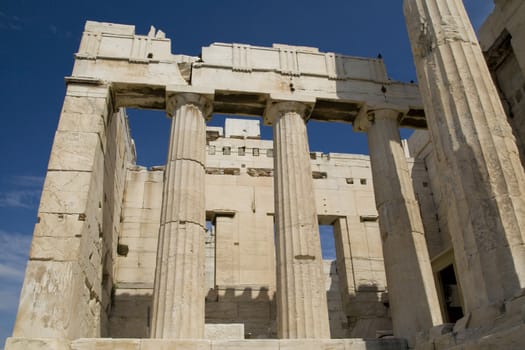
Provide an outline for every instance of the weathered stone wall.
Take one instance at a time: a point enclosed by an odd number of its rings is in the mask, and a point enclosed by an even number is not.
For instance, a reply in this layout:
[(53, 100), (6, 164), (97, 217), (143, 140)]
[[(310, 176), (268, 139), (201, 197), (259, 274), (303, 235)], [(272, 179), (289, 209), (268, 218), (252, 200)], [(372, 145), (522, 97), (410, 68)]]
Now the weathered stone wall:
[(350, 338), (350, 331), (346, 314), (343, 309), (342, 302), (340, 281), (337, 269), (337, 265), (335, 260), (323, 260), (323, 269), (325, 277), (325, 286), (329, 316), (330, 332), (331, 338), (336, 339)]
[(525, 2), (518, 0), (496, 2), (495, 9), (480, 29), (479, 34), (480, 43), (486, 59), (501, 97), (502, 103), (519, 144), (522, 162), (525, 166), (525, 28)]
[[(213, 224), (215, 235), (215, 259), (214, 288), (207, 291), (206, 302), (206, 323), (244, 323), (246, 338), (275, 337), (275, 309), (274, 298), (276, 286), (275, 277), (275, 255), (273, 225), (273, 173), (272, 141), (227, 138), (209, 142), (207, 159), (206, 194), (206, 205), (207, 217)], [(254, 148), (258, 149), (259, 155), (254, 155)]]
[[(273, 216), (273, 141), (242, 138), (233, 135), (229, 138), (213, 136), (212, 127), (208, 134), (210, 138), (207, 150), (206, 207), (209, 230), (206, 242), (206, 322), (210, 324), (244, 323), (246, 337), (259, 338), (275, 337), (275, 254)], [(319, 223), (334, 226), (337, 255), (336, 262), (325, 262), (326, 286), (332, 337), (375, 337), (378, 331), (383, 332), (391, 329), (387, 306), (388, 302), (380, 237), (374, 200), (369, 160), (367, 156), (340, 154), (311, 153), (311, 162)], [(162, 168), (147, 169), (136, 167), (128, 171), (119, 240), (110, 336), (115, 337), (147, 337), (149, 333), (149, 321), (157, 245), (163, 176)]]
[[(512, 1), (496, 2), (496, 7), (494, 11), (487, 19), (479, 31), (479, 39), (494, 80), (499, 89), (500, 95), (516, 137), (522, 152), (525, 141), (525, 55), (521, 54), (525, 52), (525, 32), (522, 28), (525, 24), (525, 3), (518, 0)], [(416, 192), (421, 192), (421, 185), (426, 182), (427, 196), (417, 196), (421, 206), (421, 212), (424, 222), (427, 242), (431, 258), (436, 258), (439, 254), (451, 249), (451, 242), (447, 221), (447, 202), (444, 197), (444, 179), (439, 178), (437, 169), (439, 161), (432, 150), (432, 145), (428, 131), (416, 130), (408, 140), (408, 147), (411, 156), (415, 158), (415, 164), (422, 164), (413, 168), (412, 175)], [(438, 210), (432, 209), (432, 204), (428, 202), (429, 207), (422, 203), (431, 198)], [(435, 215), (437, 219), (437, 227), (430, 216)]]
[(117, 256), (118, 240), (121, 230), (120, 222), (123, 205), (123, 198), (128, 168), (134, 166), (136, 159), (135, 151), (133, 143), (129, 133), (129, 128), (125, 112), (122, 108), (118, 117), (110, 120), (107, 147), (104, 163), (104, 185), (102, 238), (103, 243), (102, 250), (102, 290), (103, 294), (102, 303), (102, 307), (104, 311), (101, 315), (101, 336), (109, 336), (108, 330), (109, 326), (108, 319), (111, 311), (113, 292), (115, 285), (114, 272), (115, 261)]
[[(90, 121), (80, 112), (90, 112), (96, 106), (102, 110), (110, 103), (108, 97), (80, 99), (95, 94), (90, 90), (70, 88), (57, 134), (52, 156), (28, 269), (37, 268), (46, 259), (44, 277), (58, 269), (74, 269), (70, 280), (53, 282), (53, 288), (70, 288), (72, 307), (78, 308), (82, 306), (77, 300), (85, 300), (86, 307), (76, 314), (85, 315), (63, 327), (61, 337), (148, 337), (164, 172), (162, 166), (149, 170), (134, 165), (134, 152), (123, 111), (98, 121), (97, 128), (93, 132), (96, 110)], [(273, 235), (273, 142), (269, 141), (233, 138), (210, 141), (208, 147), (206, 184), (207, 198), (207, 218), (213, 226), (213, 234), (208, 240), (207, 286), (206, 323), (245, 323), (245, 336), (257, 338), (275, 337), (275, 257)], [(320, 223), (334, 225), (337, 253), (336, 262), (325, 262), (326, 287), (332, 337), (372, 337), (391, 329), (381, 246), (368, 157), (356, 155), (311, 153), (311, 158), (317, 209)], [(74, 166), (79, 167), (75, 181), (79, 181), (86, 172), (89, 187), (73, 186), (85, 190), (85, 195), (64, 193), (72, 198), (85, 200), (85, 207), (73, 208), (74, 202), (61, 202), (66, 210), (55, 208), (56, 212), (46, 208), (51, 204), (46, 191), (61, 193), (68, 189), (63, 185), (50, 187), (52, 179), (70, 176)], [(422, 162), (411, 163), (418, 198), (426, 214), (433, 207)], [(88, 171), (83, 168), (88, 155), (74, 150), (88, 150), (93, 154), (94, 170)], [(425, 221), (427, 227), (438, 227), (431, 213)], [(22, 311), (17, 328), (20, 333), (26, 316)], [(79, 145), (63, 144), (68, 137), (83, 143)], [(42, 336), (50, 337), (55, 335), (45, 327)], [(85, 146), (91, 136), (96, 147)], [(72, 160), (62, 150), (73, 150)], [(67, 230), (59, 231), (56, 223), (62, 223)], [(31, 302), (44, 295), (31, 294)], [(78, 244), (78, 250), (71, 250), (71, 243)], [(60, 170), (58, 164), (65, 164), (66, 170)], [(46, 303), (54, 302), (45, 295)], [(22, 295), (27, 297), (26, 286)], [(27, 275), (34, 280), (34, 274)]]
[[(216, 279), (218, 304), (208, 303), (208, 321), (227, 322), (230, 316), (238, 322), (246, 321), (245, 315), (270, 315), (258, 326), (244, 328), (254, 337), (275, 337), (273, 327), (274, 309), (266, 307), (259, 313), (247, 305), (235, 305), (233, 296), (244, 302), (251, 298), (260, 300), (267, 298), (266, 288), (261, 298), (261, 282), (275, 279), (273, 233), (273, 208), (273, 145), (271, 141), (230, 138), (222, 138), (209, 143), (207, 165), (207, 210), (218, 215), (215, 226), (216, 240)], [(343, 234), (336, 234), (336, 247), (340, 248), (338, 254), (338, 272), (342, 275), (328, 279), (332, 281), (339, 280), (335, 285), (327, 285), (332, 337), (348, 336), (353, 329), (354, 336), (376, 337), (376, 330), (391, 330), (388, 318), (384, 295), (386, 291), (383, 260), (368, 157), (356, 155), (311, 153), (311, 162), (317, 211), (320, 223), (327, 225), (336, 225), (341, 221), (345, 227)], [(343, 295), (343, 301), (334, 302), (334, 288), (338, 289), (337, 294)], [(271, 283), (266, 287), (272, 301), (275, 285)], [(345, 306), (344, 313), (350, 317), (351, 323), (346, 319), (341, 319), (341, 303)], [(227, 225), (227, 236), (221, 236), (221, 225)], [(251, 290), (246, 290), (246, 283), (251, 283)], [(225, 317), (224, 311), (229, 309), (230, 315)], [(328, 278), (330, 269), (326, 269), (325, 274)], [(254, 221), (243, 221), (251, 217)]]
[(124, 193), (120, 227), (121, 231), (118, 239), (117, 254), (115, 268), (115, 282), (113, 298), (113, 307), (110, 325), (110, 336), (115, 337), (149, 337), (149, 319), (151, 315), (151, 302), (155, 269), (159, 227), (160, 223), (160, 211), (162, 199), (163, 177), (163, 167), (155, 168), (149, 171), (145, 168), (136, 166), (129, 169), (127, 173), (126, 184), (126, 189)]
[[(485, 54), (484, 58), (461, 1), (405, 0), (404, 9), (430, 134), (416, 131), (409, 143), (416, 158), (423, 159), (428, 171), (439, 215), (444, 219), (439, 225), (450, 233), (450, 241), (443, 235), (444, 252), (433, 256), (432, 264), (438, 283), (446, 314), (456, 317), (445, 321), (455, 323), (453, 330), (432, 334), (421, 334), (416, 347), (441, 349), (456, 348), (518, 348), (523, 341), (523, 313), (519, 317), (513, 305), (523, 305), (524, 258), (523, 209), (524, 177), (518, 154), (519, 145), (523, 146), (522, 96), (525, 91), (523, 74), (525, 9), (523, 0), (495, 0), (496, 8), (481, 30), (481, 45)], [(516, 148), (515, 135), (519, 139)], [(491, 83), (490, 74), (496, 84)], [(508, 124), (505, 112), (510, 120)]]
[(511, 41), (512, 49), (517, 60), (521, 71), (525, 73), (525, 32), (524, 28), (525, 8), (525, 3), (520, 0), (496, 0), (495, 3), (496, 6), (494, 10), (486, 20), (478, 32), (481, 47), (486, 53), (494, 45), (505, 30), (511, 35)]
[(424, 130), (416, 130), (407, 141), (410, 154), (413, 160), (408, 164), (413, 164), (412, 169), (412, 176), (414, 188), (420, 205), (421, 213), (425, 229), (425, 236), (431, 259), (436, 258), (438, 255), (451, 248), (451, 241), (447, 223), (447, 209), (446, 202), (443, 198), (444, 192), (442, 181), (437, 175), (437, 160), (432, 150), (428, 131)]
[[(113, 113), (120, 106), (164, 109), (169, 105), (166, 92), (188, 89), (190, 66), (197, 58), (171, 54), (170, 43), (162, 32), (153, 30), (146, 36), (136, 36), (133, 26), (88, 22), (76, 60), (55, 139), (40, 205), (13, 338), (6, 343), (9, 349), (43, 348), (158, 347), (156, 340), (97, 340), (76, 338), (113, 337), (146, 337), (150, 334), (151, 304), (164, 173), (161, 168), (149, 170), (134, 166), (135, 157), (123, 110)], [(408, 146), (415, 158), (408, 161), (435, 276), (440, 269), (457, 261), (467, 314), (447, 334), (445, 326), (420, 333), (420, 343), (437, 349), (455, 347), (517, 347), (523, 341), (523, 232), (523, 176), (510, 130), (501, 118), (504, 112), (496, 96), (499, 92), (518, 141), (524, 163), (525, 107), (525, 2), (518, 0), (495, 0), (496, 9), (480, 32), (482, 45), (499, 90), (493, 88), (461, 1), (404, 1), (428, 124), (435, 144), (433, 153), (426, 132), (415, 132)], [(414, 279), (391, 279), (408, 275), (423, 266), (426, 287), (429, 283), (428, 256), (395, 266), (405, 254), (426, 252), (420, 235), (414, 249), (394, 251), (412, 243), (388, 245), (390, 230), (423, 234), (398, 139), (397, 126), (423, 126), (416, 85), (389, 82), (382, 61), (319, 53), (317, 49), (274, 45), (273, 49), (232, 44), (216, 44), (204, 49), (199, 64), (193, 65), (191, 84), (214, 95), (215, 112), (264, 115), (267, 122), (277, 95), (294, 86), (274, 82), (292, 74), (304, 89), (293, 97), (335, 99), (341, 104), (316, 103), (310, 117), (322, 120), (336, 110), (345, 122), (355, 122), (362, 116), (376, 118), (368, 130), (383, 238), (379, 231), (368, 156), (312, 153), (300, 172), (288, 162), (277, 162), (277, 194), (285, 200), (277, 201), (279, 233), (282, 217), (299, 219), (301, 205), (290, 206), (291, 201), (312, 190), (309, 174), (311, 166), (315, 196), (309, 196), (304, 212), (317, 213), (320, 224), (334, 225), (337, 261), (324, 263), (324, 272), (332, 337), (374, 337), (390, 331), (389, 305), (382, 248), (384, 244), (395, 325), (420, 317), (431, 293), (412, 309), (394, 307), (406, 295), (395, 291), (400, 280), (405, 292), (418, 287)], [(226, 333), (220, 324), (230, 323), (230, 335), (257, 338), (276, 337), (275, 283), (273, 144), (255, 139), (259, 134), (250, 122), (230, 129), (226, 137), (208, 141), (206, 216), (211, 227), (206, 239), (206, 321), (215, 334)], [(282, 341), (253, 342), (254, 347), (287, 347), (350, 348), (355, 341)], [(302, 291), (319, 287), (304, 271), (291, 289)], [(307, 142), (304, 132), (299, 141), (277, 136), (278, 145), (294, 151)], [(408, 207), (417, 224), (402, 227), (397, 205)], [(181, 344), (221, 349), (221, 342), (202, 341)], [(295, 292), (294, 306), (314, 305), (311, 299)], [(390, 109), (395, 118), (378, 119), (376, 107)], [(299, 153), (276, 152), (276, 159), (298, 158)], [(415, 329), (402, 333), (394, 333), (412, 341)], [(285, 53), (297, 61), (293, 68), (281, 56)], [(376, 170), (386, 163), (386, 177)], [(248, 86), (253, 94), (235, 94), (230, 91), (247, 91)], [(356, 341), (359, 348), (371, 348), (368, 343)], [(190, 259), (198, 276), (201, 266)], [(202, 194), (202, 180), (193, 189)], [(395, 139), (395, 149), (383, 142)], [(304, 186), (293, 187), (294, 177)], [(304, 255), (289, 254), (290, 261)], [(304, 322), (305, 311), (295, 319)], [(411, 110), (400, 117), (398, 111)]]
[[(333, 225), (336, 251), (336, 263), (343, 310), (347, 317), (347, 324), (341, 326), (347, 329), (351, 337), (375, 337), (377, 331), (392, 330), (388, 313), (386, 291), (386, 281), (381, 240), (377, 221), (378, 217), (373, 193), (372, 176), (368, 156), (332, 153), (328, 154), (311, 153), (312, 167), (318, 215), (321, 223)], [(335, 315), (331, 312), (332, 332), (334, 334), (333, 319)]]
[[(479, 32), (480, 43), (494, 80), (499, 90), (501, 99), (519, 146), (523, 163), (524, 157), (525, 131), (525, 55), (521, 54), (525, 51), (524, 29), (525, 4), (521, 1), (496, 2), (496, 8), (483, 25)], [(452, 252), (452, 244), (449, 232), (447, 212), (448, 206), (447, 201), (444, 197), (446, 179), (438, 178), (438, 166), (439, 162), (432, 149), (432, 145), (428, 131), (416, 130), (407, 141), (411, 156), (415, 158), (415, 164), (422, 164), (425, 169), (419, 167), (420, 171), (415, 167), (412, 174), (416, 191), (421, 190), (422, 181), (426, 182), (427, 196), (417, 196), (421, 206), (421, 212), (424, 222), (427, 242), (431, 258), (435, 269), (441, 267), (443, 253)], [(428, 202), (429, 206), (424, 206), (424, 202), (431, 199), (437, 209), (432, 209), (432, 204)], [(437, 222), (430, 219), (432, 215), (436, 216)]]
[(14, 332), (14, 337), (38, 337), (61, 338), (99, 337), (107, 335), (107, 315), (110, 310), (113, 281), (113, 260), (115, 255), (126, 167), (135, 160), (134, 150), (129, 136), (126, 115), (122, 109), (114, 114), (108, 86), (69, 84), (51, 154), (39, 209)]

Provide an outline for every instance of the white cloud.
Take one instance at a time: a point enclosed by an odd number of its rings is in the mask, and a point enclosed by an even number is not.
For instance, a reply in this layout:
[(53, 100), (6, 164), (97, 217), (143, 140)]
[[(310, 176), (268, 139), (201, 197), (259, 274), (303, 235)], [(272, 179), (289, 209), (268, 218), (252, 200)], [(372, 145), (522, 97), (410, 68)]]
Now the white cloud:
[(11, 16), (3, 12), (0, 12), (0, 28), (5, 29), (9, 29), (15, 31), (19, 31), (23, 29), (23, 24), (25, 21), (24, 19), (19, 17), (15, 15)]
[(23, 175), (13, 176), (8, 182), (11, 188), (0, 193), (0, 207), (17, 208), (24, 208), (28, 209), (37, 207), (44, 179), (42, 176)]
[(32, 237), (31, 235), (18, 233), (10, 233), (0, 229), (0, 250), (3, 254), (0, 254), (0, 281), (6, 282), (8, 280), (21, 282), (23, 278), (30, 245)]
[[(1, 263), (0, 264), (0, 280), (8, 280), (6, 279), (15, 280), (22, 280), (24, 275), (24, 270), (22, 269), (17, 268), (5, 265)], [(2, 300), (1, 297), (0, 300)]]
[(20, 286), (8, 286), (8, 288), (4, 290), (0, 291), (0, 300), (2, 300), (2, 303), (0, 303), (0, 314), (5, 313), (14, 321), (14, 317), (16, 317), (16, 312), (18, 307), (19, 299)]
[(19, 175), (17, 176), (13, 176), (10, 182), (15, 185), (22, 187), (34, 187), (41, 188), (44, 182), (45, 178), (41, 176), (25, 175)]
[(9, 28), (14, 31), (18, 31), (22, 30), (22, 27), (20, 25), (12, 23), (9, 23)]
[(0, 290), (0, 346), (2, 346), (3, 338), (9, 336), (14, 323), (18, 306), (19, 295), (23, 280), (31, 240), (32, 236), (28, 234), (9, 232), (0, 229)]
[(0, 207), (19, 208), (28, 208), (26, 209), (37, 207), (38, 203), (39, 196), (41, 192), (40, 190), (13, 190), (1, 193), (0, 194)]

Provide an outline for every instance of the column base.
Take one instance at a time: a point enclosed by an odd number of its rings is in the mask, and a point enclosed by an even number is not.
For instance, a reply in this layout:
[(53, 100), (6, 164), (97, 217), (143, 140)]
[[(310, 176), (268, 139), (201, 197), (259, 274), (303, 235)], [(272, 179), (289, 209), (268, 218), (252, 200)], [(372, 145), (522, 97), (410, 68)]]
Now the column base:
[(289, 340), (182, 340), (156, 339), (128, 339), (92, 338), (78, 339), (73, 341), (52, 339), (8, 338), (6, 342), (5, 350), (126, 350), (237, 350), (241, 349), (262, 350), (403, 350), (407, 349), (406, 341), (399, 339), (343, 339), (337, 340), (333, 339), (321, 340), (317, 339)]
[[(495, 306), (488, 307), (486, 310), (478, 310), (473, 314), (468, 314), (453, 325), (433, 327), (430, 331), (420, 333), (416, 340), (415, 350), (459, 350), (482, 349), (522, 349), (525, 342), (525, 295), (516, 297), (512, 300), (505, 303), (505, 305), (500, 308), (506, 312), (497, 314), (494, 310)], [(479, 319), (482, 314), (487, 317), (483, 322)]]
[(419, 337), (416, 341), (415, 350), (454, 350), (495, 349), (507, 350), (516, 349), (514, 350), (522, 349), (525, 341), (525, 324), (521, 324), (510, 328), (487, 333), (479, 332), (473, 332), (449, 333), (430, 339), (426, 337)]

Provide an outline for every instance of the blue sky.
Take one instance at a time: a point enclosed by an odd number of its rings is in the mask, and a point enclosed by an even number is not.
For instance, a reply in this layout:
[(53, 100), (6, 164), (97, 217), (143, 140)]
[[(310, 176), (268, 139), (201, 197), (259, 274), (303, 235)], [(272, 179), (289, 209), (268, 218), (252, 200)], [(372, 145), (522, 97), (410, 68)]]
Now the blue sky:
[[(77, 50), (85, 20), (103, 21), (135, 25), (138, 34), (147, 34), (150, 24), (163, 31), (172, 41), (172, 52), (197, 56), (201, 48), (213, 42), (234, 42), (265, 46), (280, 43), (318, 47), (322, 51), (327, 51), (350, 55), (376, 57), (380, 52), (385, 61), (390, 77), (395, 80), (405, 81), (416, 80), (402, 13), (402, 0), (299, 0), (285, 1), (214, 0), (140, 1), (0, 0), (0, 71), (2, 103), (0, 109), (2, 124), (0, 128), (0, 149), (2, 156), (0, 167), (0, 309), (0, 347), (11, 333), (32, 232), (35, 221), (40, 193), (65, 90), (64, 77), (71, 74), (74, 54)], [(162, 113), (129, 110), (130, 122), (139, 153), (139, 164), (154, 165), (165, 163), (169, 121)], [(366, 138), (361, 134), (353, 134), (349, 125), (313, 123), (308, 127), (311, 151), (358, 153), (367, 153)], [(493, 7), (491, 0), (464, 0), (475, 27), (481, 23)], [(214, 118), (211, 123), (215, 125), (222, 123), (222, 118)], [(264, 129), (263, 136), (271, 137), (271, 130)]]

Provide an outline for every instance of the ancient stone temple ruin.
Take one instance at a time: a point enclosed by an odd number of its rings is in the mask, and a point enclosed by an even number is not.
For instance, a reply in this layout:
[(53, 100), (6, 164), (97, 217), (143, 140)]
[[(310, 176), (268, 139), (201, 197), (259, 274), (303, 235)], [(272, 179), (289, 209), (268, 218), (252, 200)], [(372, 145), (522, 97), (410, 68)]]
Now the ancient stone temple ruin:
[[(320, 52), (314, 48), (275, 44), (271, 47), (216, 43), (202, 49), (201, 57), (172, 54), (170, 42), (160, 30), (138, 36), (133, 26), (88, 21), (75, 60), (51, 153), (13, 335), (6, 343), (7, 350), (32, 349), (84, 350), (107, 349), (273, 349), (522, 349), (525, 343), (525, 101), (525, 3), (520, 0), (499, 0), (477, 39), (460, 0), (404, 0), (404, 9), (420, 85), (390, 81), (382, 60)], [(129, 132), (125, 107), (164, 110), (172, 121), (166, 165), (148, 168), (136, 164), (135, 148)], [(307, 120), (349, 123), (368, 136), (369, 156), (309, 151), (306, 129)], [(214, 113), (259, 117), (273, 129), (273, 140), (261, 140), (259, 119), (227, 119), (224, 127), (206, 127)], [(322, 260), (319, 225), (332, 226), (336, 251), (336, 260)], [(418, 129), (407, 142), (399, 140), (399, 127)]]

